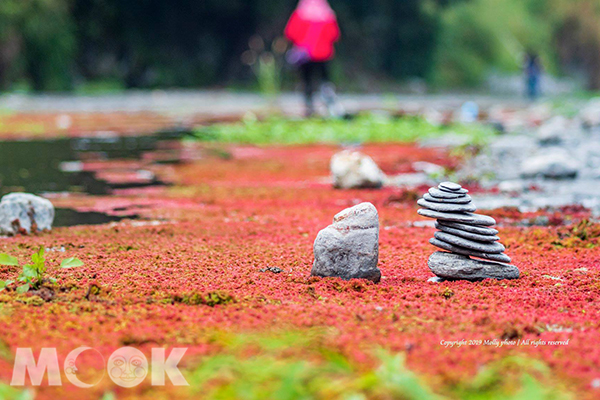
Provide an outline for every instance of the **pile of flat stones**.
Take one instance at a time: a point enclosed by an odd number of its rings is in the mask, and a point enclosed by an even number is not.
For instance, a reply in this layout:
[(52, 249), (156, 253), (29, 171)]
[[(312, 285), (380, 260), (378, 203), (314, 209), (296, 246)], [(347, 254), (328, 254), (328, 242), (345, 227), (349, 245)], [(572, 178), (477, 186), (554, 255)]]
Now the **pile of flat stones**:
[(519, 277), (519, 271), (516, 266), (510, 265), (511, 259), (504, 253), (505, 247), (499, 242), (498, 231), (490, 227), (497, 223), (492, 217), (474, 213), (476, 208), (468, 194), (468, 190), (453, 182), (441, 182), (438, 187), (433, 187), (417, 202), (422, 208), (417, 211), (422, 216), (436, 219), (435, 226), (438, 230), (430, 240), (431, 244), (445, 251), (432, 253), (428, 261), (428, 266), (437, 277), (443, 280), (467, 280), (476, 281), (488, 278), (501, 279), (515, 279)]

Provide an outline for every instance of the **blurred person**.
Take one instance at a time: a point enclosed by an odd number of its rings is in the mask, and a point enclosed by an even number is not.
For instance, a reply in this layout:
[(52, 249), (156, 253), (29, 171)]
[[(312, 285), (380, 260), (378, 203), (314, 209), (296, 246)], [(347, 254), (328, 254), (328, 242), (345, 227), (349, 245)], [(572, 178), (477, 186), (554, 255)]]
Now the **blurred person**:
[(540, 60), (537, 54), (532, 51), (527, 51), (525, 58), (524, 68), (526, 83), (526, 88), (527, 96), (530, 100), (535, 101), (539, 97), (540, 93), (540, 83), (542, 71), (542, 68)]
[(344, 110), (337, 100), (334, 86), (330, 81), (328, 62), (335, 56), (334, 43), (340, 39), (340, 31), (336, 15), (326, 0), (300, 0), (296, 9), (291, 16), (285, 29), (285, 35), (294, 45), (287, 57), (289, 63), (298, 67), (303, 82), (306, 110), (306, 116), (310, 117), (315, 111), (313, 96), (316, 82), (321, 82), (320, 93), (330, 115), (334, 117), (340, 117), (344, 114)]

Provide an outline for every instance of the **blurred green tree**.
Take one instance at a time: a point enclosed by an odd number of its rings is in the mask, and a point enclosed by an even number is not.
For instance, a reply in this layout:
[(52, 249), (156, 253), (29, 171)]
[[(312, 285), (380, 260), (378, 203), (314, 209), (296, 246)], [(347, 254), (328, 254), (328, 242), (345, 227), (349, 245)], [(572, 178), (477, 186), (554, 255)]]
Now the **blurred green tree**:
[(540, 4), (539, 0), (470, 0), (472, 1), (458, 3), (441, 12), (442, 25), (436, 49), (434, 74), (431, 79), (439, 84), (447, 86), (473, 86), (482, 82), (491, 69), (514, 73), (521, 70), (524, 52), (531, 50), (541, 55), (546, 69), (555, 70), (552, 43), (552, 25), (540, 16), (538, 8)]
[(553, 10), (556, 22), (555, 39), (557, 52), (565, 69), (574, 73), (583, 72), (587, 79), (588, 90), (600, 90), (600, 0), (555, 0)]
[(26, 80), (34, 90), (66, 90), (71, 87), (72, 65), (75, 47), (75, 34), (71, 13), (69, 0), (1, 0), (0, 5), (0, 83), (5, 88), (11, 80)]
[[(253, 72), (241, 62), (241, 56), (248, 48), (249, 38), (259, 34), (264, 43), (272, 43), (280, 35), (298, 0), (0, 0), (0, 88), (6, 89), (16, 82), (25, 82), (35, 90), (66, 90), (83, 82), (114, 81), (121, 86), (133, 88), (215, 86), (254, 80)], [(338, 54), (334, 63), (337, 77), (359, 89), (372, 90), (376, 81), (400, 81), (414, 77), (424, 78), (441, 86), (477, 85), (493, 69), (514, 73), (520, 70), (524, 49), (531, 49), (541, 54), (546, 70), (582, 71), (589, 79), (589, 88), (600, 88), (600, 0), (329, 0), (338, 15), (343, 37), (337, 46)]]

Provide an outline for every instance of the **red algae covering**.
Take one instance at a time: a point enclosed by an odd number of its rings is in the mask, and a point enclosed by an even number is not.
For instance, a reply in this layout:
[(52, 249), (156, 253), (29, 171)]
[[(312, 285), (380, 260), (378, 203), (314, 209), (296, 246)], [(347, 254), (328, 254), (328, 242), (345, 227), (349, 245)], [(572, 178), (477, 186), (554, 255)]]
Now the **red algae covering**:
[[(521, 279), (513, 281), (454, 282), (430, 283), (426, 259), (436, 249), (427, 243), (435, 229), (411, 226), (413, 222), (425, 220), (416, 214), (415, 192), (398, 189), (338, 191), (327, 183), (329, 157), (338, 149), (332, 146), (304, 146), (298, 147), (226, 148), (232, 158), (207, 157), (190, 164), (176, 166), (176, 186), (155, 191), (133, 191), (109, 198), (72, 197), (55, 199), (56, 204), (108, 211), (132, 206), (150, 221), (128, 221), (103, 226), (58, 228), (51, 233), (0, 239), (0, 250), (24, 261), (40, 244), (52, 249), (64, 247), (64, 252), (48, 251), (49, 273), (57, 277), (60, 289), (51, 301), (40, 304), (29, 301), (27, 296), (0, 292), (0, 344), (0, 380), (10, 382), (15, 348), (32, 346), (36, 355), (42, 347), (57, 347), (60, 364), (68, 352), (79, 346), (95, 347), (107, 358), (113, 350), (125, 345), (137, 347), (149, 356), (151, 347), (189, 347), (181, 366), (191, 368), (202, 356), (218, 353), (221, 347), (212, 339), (216, 332), (248, 333), (327, 328), (327, 346), (346, 355), (364, 369), (375, 364), (372, 350), (376, 345), (393, 352), (407, 352), (407, 366), (437, 385), (452, 384), (473, 376), (483, 364), (511, 355), (523, 355), (544, 361), (558, 378), (577, 394), (578, 399), (596, 399), (599, 393), (589, 385), (600, 376), (600, 323), (598, 301), (600, 294), (600, 246), (557, 246), (569, 231), (562, 227), (532, 227), (500, 226), (500, 235), (509, 255), (522, 272)], [(319, 230), (330, 224), (334, 214), (361, 201), (371, 201), (378, 209), (380, 217), (380, 267), (383, 276), (380, 284), (310, 277), (313, 242)], [(456, 162), (438, 149), (421, 149), (410, 145), (370, 145), (363, 148), (386, 172), (411, 171), (411, 161), (427, 161), (449, 166)], [(106, 376), (99, 385), (84, 391), (66, 383), (61, 388), (43, 386), (36, 390), (41, 399), (99, 397), (108, 389), (127, 396), (148, 394), (149, 382), (133, 389), (118, 388)], [(568, 340), (568, 345), (491, 346), (469, 345), (445, 347), (441, 341), (495, 340)], [(189, 303), (186, 297), (216, 293), (226, 299), (222, 304)], [(64, 271), (56, 267), (64, 257), (79, 257), (86, 266)], [(14, 278), (18, 271), (13, 267), (0, 267), (0, 279)], [(281, 274), (264, 270), (268, 267), (281, 268)]]

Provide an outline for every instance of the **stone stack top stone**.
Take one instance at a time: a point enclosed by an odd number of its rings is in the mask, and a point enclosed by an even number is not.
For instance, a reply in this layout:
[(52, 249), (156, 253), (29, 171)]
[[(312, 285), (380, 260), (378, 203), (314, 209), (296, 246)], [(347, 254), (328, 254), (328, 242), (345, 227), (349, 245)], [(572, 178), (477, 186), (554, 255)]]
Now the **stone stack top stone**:
[(472, 280), (479, 280), (487, 278), (502, 279), (514, 279), (519, 277), (519, 271), (517, 267), (507, 264), (512, 261), (504, 252), (505, 248), (499, 241), (497, 229), (490, 228), (497, 223), (492, 217), (475, 213), (476, 208), (471, 198), (468, 194), (468, 190), (453, 182), (442, 182), (436, 187), (430, 188), (428, 192), (416, 203), (423, 208), (418, 210), (419, 215), (436, 219), (436, 231), (430, 243), (444, 251), (435, 253), (429, 258), (428, 266), (439, 278), (453, 280), (461, 279)]

